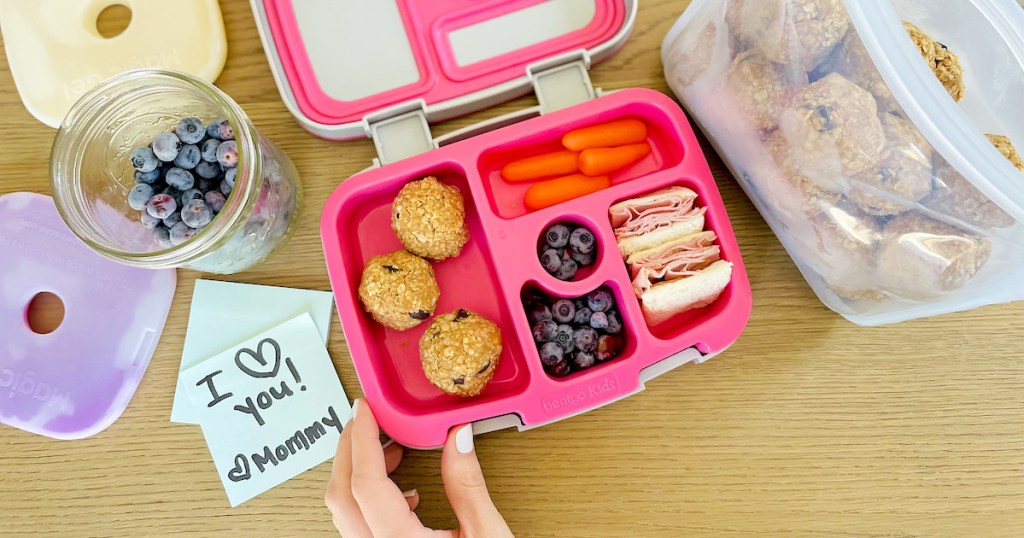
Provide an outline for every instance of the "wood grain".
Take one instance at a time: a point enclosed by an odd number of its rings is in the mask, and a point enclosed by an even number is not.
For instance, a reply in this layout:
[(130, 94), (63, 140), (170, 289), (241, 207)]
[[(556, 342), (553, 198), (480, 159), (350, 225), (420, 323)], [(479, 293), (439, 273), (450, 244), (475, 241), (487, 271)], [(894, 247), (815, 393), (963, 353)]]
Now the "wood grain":
[[(1024, 536), (1024, 332), (1020, 331), (1024, 304), (1001, 305), (883, 328), (858, 328), (829, 311), (814, 297), (782, 247), (702, 138), (747, 261), (756, 302), (747, 332), (730, 350), (705, 365), (684, 367), (652, 383), (646, 392), (606, 408), (531, 432), (500, 431), (477, 440), (494, 500), (520, 537), (688, 536), (907, 537)], [(182, 270), (170, 318), (147, 374), (126, 413), (110, 429), (90, 439), (63, 443), (4, 427), (0, 436), (0, 536), (160, 536), (174, 534), (248, 536), (330, 535), (333, 529), (321, 499), (331, 466), (326, 463), (237, 509), (229, 508), (199, 429), (168, 422), (195, 274)], [(265, 265), (227, 280), (330, 290), (317, 230), (319, 211), (331, 191), (343, 180), (367, 166), (374, 153), (369, 141), (329, 142), (303, 132), (282, 104), (267, 66), (247, 1), (221, 0), (231, 53), (218, 85), (238, 101), (259, 128), (291, 156), (303, 177), (307, 199), (300, 230), (290, 244)], [(54, 132), (31, 118), (20, 103), (4, 57), (0, 62), (0, 194), (24, 190), (48, 193), (47, 156)], [(593, 70), (595, 85), (606, 88), (648, 87), (668, 93), (658, 56), (661, 39), (688, 1), (648, 0), (642, 3), (634, 36), (617, 56)], [(440, 486), (438, 452), (411, 453), (395, 478), (403, 488), (418, 487), (422, 495), (421, 516), (429, 526), (454, 525)], [(360, 393), (336, 316), (328, 346), (349, 393)], [(437, 134), (531, 104), (525, 98), (436, 127)]]

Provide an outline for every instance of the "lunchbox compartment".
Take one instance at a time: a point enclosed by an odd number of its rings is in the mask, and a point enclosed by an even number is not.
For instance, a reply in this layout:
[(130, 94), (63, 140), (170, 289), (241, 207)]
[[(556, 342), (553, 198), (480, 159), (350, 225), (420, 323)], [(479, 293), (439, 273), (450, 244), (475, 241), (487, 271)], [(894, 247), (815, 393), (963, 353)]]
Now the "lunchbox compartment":
[[(570, 375), (559, 377), (545, 371), (546, 376), (557, 382), (571, 381), (578, 377), (598, 373), (605, 368), (620, 362), (632, 359), (639, 349), (636, 335), (638, 323), (643, 324), (642, 317), (637, 321), (632, 312), (626, 310), (629, 290), (623, 290), (617, 281), (602, 282), (596, 286), (591, 286), (582, 293), (575, 292), (556, 291), (535, 280), (524, 284), (520, 294), (520, 302), (517, 315), (521, 315), (527, 328), (532, 327), (526, 308), (526, 304), (534, 294), (540, 294), (551, 299), (552, 302), (561, 299), (573, 300), (587, 296), (590, 292), (600, 289), (605, 289), (611, 292), (615, 302), (613, 307), (621, 315), (622, 331), (617, 336), (622, 338), (622, 350), (618, 356), (603, 362), (599, 362), (588, 368), (581, 370), (574, 369)], [(543, 370), (538, 348), (531, 331), (525, 337), (523, 346), (526, 350), (527, 359), (535, 362), (536, 366)], [(578, 286), (573, 286), (575, 290), (583, 289)]]
[(567, 215), (552, 219), (541, 227), (538, 233), (536, 242), (537, 262), (540, 266), (540, 273), (552, 279), (561, 280), (547, 272), (541, 259), (541, 253), (549, 247), (545, 235), (549, 227), (558, 224), (564, 224), (571, 227), (585, 228), (591, 232), (596, 240), (591, 255), (594, 261), (590, 265), (580, 266), (575, 275), (569, 282), (577, 282), (585, 280), (599, 271), (602, 264), (605, 247), (602, 244), (602, 239), (598, 234), (595, 225), (582, 215)]
[(627, 118), (641, 119), (647, 127), (647, 142), (652, 152), (640, 161), (609, 174), (613, 186), (629, 182), (679, 165), (686, 152), (675, 132), (671, 120), (662, 108), (645, 101), (630, 101), (613, 108), (597, 110), (587, 115), (579, 115), (550, 129), (536, 130), (510, 141), (485, 150), (480, 156), (478, 167), (491, 208), (498, 216), (508, 219), (519, 217), (529, 212), (523, 202), (525, 193), (534, 182), (508, 182), (501, 175), (502, 168), (514, 161), (543, 154), (564, 150), (561, 140), (564, 134), (575, 129)]
[[(346, 253), (344, 259), (350, 279), (351, 299), (359, 308), (358, 331), (362, 333), (372, 367), (385, 396), (396, 406), (411, 415), (429, 414), (455, 408), (464, 408), (506, 398), (522, 392), (529, 383), (530, 374), (524, 363), (524, 354), (512, 329), (509, 311), (503, 303), (493, 299), (501, 295), (485, 234), (462, 168), (454, 162), (443, 162), (417, 172), (370, 184), (364, 184), (342, 204), (336, 224), (340, 243), (332, 246)], [(432, 385), (423, 373), (419, 356), (419, 339), (429, 324), (429, 320), (409, 330), (397, 331), (375, 322), (369, 314), (362, 310), (357, 291), (364, 266), (370, 258), (404, 248), (391, 228), (391, 205), (398, 192), (407, 182), (434, 175), (441, 183), (457, 187), (464, 197), (470, 239), (459, 256), (432, 264), (441, 293), (434, 316), (464, 308), (475, 312), (495, 322), (502, 332), (503, 350), (494, 378), (481, 395), (470, 400), (447, 395)]]
[[(680, 313), (665, 321), (654, 325), (647, 324), (641, 315), (640, 321), (651, 335), (662, 340), (671, 341), (693, 331), (697, 331), (707, 319), (718, 317), (726, 308), (732, 297), (736, 275), (718, 298), (710, 305)], [(688, 188), (697, 194), (696, 206), (707, 208), (704, 217), (705, 221), (703, 231), (714, 231), (717, 237), (715, 243), (721, 247), (721, 260), (733, 262), (733, 250), (727, 248), (722, 243), (724, 234), (720, 231), (718, 219), (726, 215), (716, 211), (708, 190), (703, 183), (691, 178), (683, 178), (660, 182), (656, 188), (648, 188), (616, 199), (613, 204), (646, 195), (652, 192), (675, 186)], [(640, 305), (640, 300), (632, 289), (629, 269), (622, 257), (615, 270), (621, 274), (621, 278), (627, 283), (627, 296), (623, 299)], [(605, 222), (611, 228), (610, 219)]]

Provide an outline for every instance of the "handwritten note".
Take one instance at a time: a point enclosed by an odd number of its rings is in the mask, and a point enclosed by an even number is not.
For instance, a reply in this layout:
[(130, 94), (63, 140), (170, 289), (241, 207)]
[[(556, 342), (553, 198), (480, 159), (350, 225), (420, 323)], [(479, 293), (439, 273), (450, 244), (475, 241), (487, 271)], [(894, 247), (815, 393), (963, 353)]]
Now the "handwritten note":
[[(180, 371), (184, 371), (233, 345), (305, 312), (309, 313), (317, 327), (322, 342), (326, 345), (332, 315), (333, 297), (329, 292), (207, 280), (196, 280), (182, 357)], [(183, 385), (179, 382), (175, 395), (171, 416), (171, 422), (198, 423), (199, 408), (193, 408), (185, 394)]]
[(351, 408), (316, 326), (308, 314), (303, 314), (243, 342), (183, 372), (179, 380), (196, 412), (213, 459), (232, 506), (236, 506), (269, 489), (331, 458), (334, 454), (343, 426), (350, 419)]

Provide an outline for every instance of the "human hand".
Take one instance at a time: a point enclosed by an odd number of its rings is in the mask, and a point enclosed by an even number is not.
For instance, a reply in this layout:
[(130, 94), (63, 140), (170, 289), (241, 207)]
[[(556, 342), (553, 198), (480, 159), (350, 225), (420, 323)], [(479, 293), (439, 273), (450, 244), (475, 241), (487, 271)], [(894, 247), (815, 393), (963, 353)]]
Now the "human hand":
[(441, 472), (446, 494), (460, 525), (457, 530), (432, 530), (425, 527), (414, 512), (419, 502), (417, 490), (402, 492), (388, 475), (400, 465), (404, 449), (398, 443), (382, 448), (379, 439), (380, 431), (371, 408), (360, 398), (353, 406), (353, 417), (343, 430), (332, 468), (332, 473), (324, 500), (332, 514), (334, 524), (344, 538), (395, 538), (418, 537), (447, 538), (492, 538), (513, 537), (511, 531), (490, 498), (474, 448), (472, 428), (468, 425), (453, 428), (443, 449), (441, 463)]

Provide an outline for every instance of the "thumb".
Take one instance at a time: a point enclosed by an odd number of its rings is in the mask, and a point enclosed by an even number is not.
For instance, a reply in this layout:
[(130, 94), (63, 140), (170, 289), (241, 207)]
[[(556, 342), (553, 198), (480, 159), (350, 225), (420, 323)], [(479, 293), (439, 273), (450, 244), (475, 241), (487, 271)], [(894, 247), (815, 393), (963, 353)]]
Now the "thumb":
[(450, 434), (442, 453), (441, 468), (445, 491), (454, 512), (460, 524), (460, 536), (465, 538), (482, 537), (511, 537), (512, 533), (490, 498), (478, 459), (475, 451), (472, 426), (465, 425), (454, 428)]

